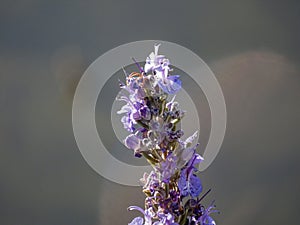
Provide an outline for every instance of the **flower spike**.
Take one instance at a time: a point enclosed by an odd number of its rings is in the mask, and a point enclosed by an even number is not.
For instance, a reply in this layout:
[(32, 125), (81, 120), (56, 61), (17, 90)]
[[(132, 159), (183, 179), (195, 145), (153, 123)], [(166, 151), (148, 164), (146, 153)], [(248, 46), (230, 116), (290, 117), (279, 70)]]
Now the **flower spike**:
[(135, 217), (128, 225), (184, 225), (188, 224), (203, 225), (216, 225), (210, 214), (216, 212), (213, 203), (206, 208), (202, 203), (203, 198), (207, 196), (211, 189), (202, 194), (203, 187), (200, 179), (197, 175), (198, 171), (196, 165), (202, 162), (203, 158), (196, 151), (199, 144), (194, 142), (198, 136), (198, 130), (192, 136), (183, 139), (184, 131), (179, 128), (178, 125), (185, 115), (185, 111), (181, 110), (178, 102), (175, 101), (175, 94), (181, 90), (181, 81), (179, 75), (171, 75), (170, 61), (163, 55), (159, 55), (158, 52), (160, 44), (154, 45), (154, 51), (149, 54), (143, 67), (132, 57), (140, 72), (133, 72), (129, 74), (123, 69), (126, 78), (126, 82), (120, 82), (120, 87), (128, 91), (128, 95), (122, 93), (116, 98), (126, 103), (117, 113), (123, 115), (121, 121), (130, 134), (124, 139), (124, 145), (133, 152), (135, 157), (144, 157), (154, 169), (149, 174), (145, 173), (143, 177), (140, 181), (143, 191), (146, 196), (144, 209), (137, 206), (130, 206), (127, 210), (138, 210), (144, 217)]

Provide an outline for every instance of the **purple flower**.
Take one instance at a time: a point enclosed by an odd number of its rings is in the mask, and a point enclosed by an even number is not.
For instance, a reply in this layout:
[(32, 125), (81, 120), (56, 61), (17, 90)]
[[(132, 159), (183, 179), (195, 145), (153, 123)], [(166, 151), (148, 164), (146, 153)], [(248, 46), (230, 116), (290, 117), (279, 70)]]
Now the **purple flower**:
[(209, 216), (207, 216), (202, 220), (201, 225), (216, 225), (215, 221)]
[(122, 107), (117, 113), (120, 114), (126, 114), (122, 117), (121, 121), (123, 124), (125, 129), (131, 132), (133, 132), (135, 129), (134, 124), (136, 124), (136, 119), (140, 118), (139, 117), (139, 114), (134, 104), (128, 97), (124, 96), (119, 96), (116, 100), (128, 102), (127, 103), (127, 104)]
[(173, 142), (173, 141), (178, 139), (184, 135), (184, 134), (183, 130), (178, 130), (176, 131), (170, 131), (166, 132), (168, 133), (167, 139), (169, 140), (167, 141)]
[(201, 225), (216, 225), (216, 222), (209, 216), (211, 213), (215, 213), (219, 211), (214, 209), (216, 207), (213, 205), (214, 203), (213, 201), (212, 203), (208, 208), (203, 210), (202, 213), (202, 214), (198, 220), (199, 221)]
[(178, 187), (180, 191), (181, 196), (185, 197), (189, 195), (194, 198), (199, 196), (199, 195), (202, 191), (202, 185), (200, 180), (195, 174), (191, 173), (187, 173), (187, 170), (185, 169), (181, 171), (180, 177), (178, 183)]
[(143, 225), (144, 223), (144, 219), (140, 217), (137, 217), (133, 219), (132, 222), (131, 222), (127, 225)]
[(146, 73), (150, 71), (152, 71), (157, 78), (159, 87), (166, 93), (169, 94), (174, 94), (180, 90), (181, 86), (181, 82), (179, 78), (179, 75), (169, 76), (168, 74), (171, 70), (169, 66), (170, 64), (169, 60), (163, 55), (158, 55), (158, 50), (160, 45), (155, 45), (155, 51), (153, 52), (147, 57), (145, 67), (144, 65), (144, 70)]
[(176, 153), (176, 154), (178, 157), (178, 167), (181, 168), (185, 166), (186, 165), (189, 169), (190, 170), (195, 169), (195, 165), (203, 161), (203, 159), (199, 154), (195, 153), (196, 149), (197, 148), (199, 144), (197, 144), (193, 147), (184, 148), (187, 146), (189, 146), (191, 145), (186, 143), (188, 142), (181, 142), (180, 144), (180, 148)]
[(184, 141), (185, 147), (190, 147), (193, 142), (197, 137), (198, 136), (198, 132), (197, 130), (194, 134), (189, 137)]
[(151, 113), (150, 109), (146, 106), (143, 106), (139, 108), (139, 113), (143, 119), (148, 120), (152, 119), (151, 118)]
[(135, 134), (131, 134), (129, 135), (125, 138), (124, 143), (126, 147), (135, 151), (139, 149), (140, 147), (140, 140)]
[(152, 119), (151, 118), (151, 113), (149, 108), (143, 102), (143, 100), (137, 100), (139, 99), (133, 100), (135, 99), (131, 100), (127, 97), (125, 96), (119, 96), (116, 100), (128, 102), (127, 103), (127, 104), (122, 107), (117, 113), (120, 114), (126, 114), (122, 117), (121, 121), (123, 124), (125, 129), (126, 129), (131, 132), (135, 131), (135, 129), (134, 125), (138, 123), (136, 121), (143, 119), (148, 120)]
[(158, 51), (160, 44), (154, 46), (155, 49), (153, 53), (152, 51), (148, 57), (147, 56), (145, 67), (144, 65), (144, 70), (147, 74), (150, 71), (155, 71), (153, 70), (161, 71), (167, 68), (169, 64), (169, 60), (164, 57), (166, 56), (162, 55), (158, 55)]
[(174, 222), (174, 216), (172, 214), (168, 213), (166, 214), (158, 214), (158, 216), (160, 219), (161, 220), (156, 222), (152, 225), (179, 225), (178, 223)]
[(161, 180), (168, 183), (170, 178), (174, 175), (177, 167), (177, 157), (175, 155), (171, 154), (166, 158), (166, 160), (162, 162), (161, 161), (160, 167), (157, 169), (160, 171), (161, 175)]
[(174, 97), (170, 100), (172, 101), (169, 101), (166, 105), (167, 109), (170, 111), (175, 111), (179, 109), (179, 105), (178, 102), (175, 102), (175, 97), (177, 96), (172, 96)]
[(142, 218), (140, 217), (135, 218), (132, 222), (127, 225), (152, 225), (152, 219), (155, 215), (155, 214), (152, 208), (150, 208), (146, 210), (141, 209), (140, 207), (135, 206), (131, 206), (127, 208), (129, 209), (127, 210), (137, 210), (144, 214), (145, 222), (146, 223), (142, 223), (144, 222)]
[(156, 144), (160, 144), (163, 139), (165, 138), (166, 134), (166, 126), (163, 119), (159, 117), (153, 117), (151, 121), (150, 119), (149, 125), (150, 129), (148, 133), (148, 137), (152, 142)]
[(185, 112), (179, 108), (179, 104), (175, 101), (175, 95), (170, 102), (168, 95), (177, 93), (181, 88), (181, 81), (178, 75), (171, 75), (170, 61), (163, 55), (158, 55), (159, 45), (154, 45), (154, 51), (147, 58), (143, 69), (133, 58), (140, 71), (129, 74), (125, 71), (126, 79), (126, 83), (120, 82), (120, 87), (128, 92), (128, 96), (122, 94), (116, 99), (127, 102), (120, 110), (117, 114), (123, 114), (122, 121), (124, 128), (131, 132), (125, 139), (124, 143), (127, 148), (132, 149), (137, 157), (144, 156), (154, 169), (150, 174), (145, 173), (142, 179), (140, 180), (146, 197), (145, 202), (145, 210), (136, 206), (130, 206), (128, 210), (138, 210), (145, 216), (134, 218), (128, 225), (177, 225), (182, 224), (215, 225), (214, 221), (209, 215), (213, 211), (211, 206), (206, 209), (202, 204), (202, 200), (210, 190), (204, 194), (201, 198), (197, 198), (202, 191), (201, 181), (196, 174), (197, 171), (196, 164), (200, 163), (203, 159), (196, 151), (198, 144), (192, 145), (197, 136), (197, 132), (185, 140), (181, 140), (184, 133), (177, 125), (183, 117)]
[(141, 157), (141, 153), (145, 151), (148, 151), (150, 146), (152, 146), (153, 148), (151, 141), (147, 138), (140, 139), (138, 136), (140, 131), (138, 130), (135, 134), (131, 134), (126, 137), (124, 141), (125, 146), (130, 149), (134, 150), (134, 153), (136, 157)]
[(133, 120), (131, 120), (130, 116), (126, 115), (121, 118), (121, 122), (123, 123), (124, 129), (125, 129), (131, 132), (135, 131), (134, 123)]
[(190, 148), (194, 151), (194, 153), (192, 157), (189, 161), (188, 165), (187, 166), (188, 171), (197, 170), (195, 166), (197, 164), (201, 162), (202, 160), (203, 162), (203, 156), (202, 158), (199, 154), (195, 153), (195, 148), (199, 145), (197, 144), (194, 148)]
[(190, 159), (186, 167), (187, 168), (182, 169), (178, 183), (178, 185), (180, 192), (183, 197), (189, 195), (193, 197), (198, 197), (198, 196), (202, 191), (202, 185), (200, 179), (193, 173), (196, 171), (195, 164), (197, 164), (203, 160), (203, 159), (199, 154), (195, 153), (195, 149), (192, 149), (194, 153), (192, 157)]
[(174, 76), (168, 76), (167, 78), (159, 80), (158, 83), (159, 86), (165, 93), (170, 94), (175, 94), (181, 89), (182, 83), (181, 85), (181, 80), (178, 78), (181, 76), (177, 75), (172, 75)]
[(149, 191), (153, 192), (155, 188), (159, 185), (159, 180), (156, 172), (152, 171), (151, 170), (150, 174), (144, 173), (144, 175), (142, 179), (140, 179), (140, 180), (143, 185), (143, 189), (147, 190), (151, 190)]

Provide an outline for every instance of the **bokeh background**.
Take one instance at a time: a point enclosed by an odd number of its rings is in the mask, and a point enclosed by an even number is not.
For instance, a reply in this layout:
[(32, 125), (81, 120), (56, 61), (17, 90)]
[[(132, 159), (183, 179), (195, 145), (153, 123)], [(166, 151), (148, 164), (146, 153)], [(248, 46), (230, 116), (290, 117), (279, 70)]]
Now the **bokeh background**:
[[(125, 43), (139, 40), (156, 39), (174, 42), (193, 50), (208, 64), (215, 74), (223, 90), (227, 106), (228, 118), (227, 130), (221, 151), (211, 166), (200, 175), (205, 189), (213, 188), (207, 199), (208, 204), (214, 198), (221, 213), (214, 216), (218, 224), (227, 225), (239, 224), (248, 225), (253, 224), (272, 225), (300, 223), (298, 215), (300, 195), (299, 171), (300, 121), (300, 50), (299, 46), (300, 34), (300, 1), (262, 1), (258, 0), (196, 1), (131, 1), (75, 1), (1, 0), (0, 5), (0, 157), (0, 224), (25, 225), (90, 225), (127, 224), (137, 214), (126, 210), (129, 205), (143, 205), (143, 195), (140, 188), (123, 186), (104, 179), (90, 168), (79, 152), (72, 131), (71, 114), (73, 95), (79, 79), (90, 64), (106, 51)], [(105, 131), (106, 119), (102, 113), (103, 105), (97, 104), (97, 123), (99, 131)], [(200, 118), (207, 126), (203, 126), (203, 143), (209, 132), (209, 110), (204, 111)], [(114, 147), (113, 139), (103, 134), (109, 144)], [(193, 84), (186, 82), (186, 88)]]

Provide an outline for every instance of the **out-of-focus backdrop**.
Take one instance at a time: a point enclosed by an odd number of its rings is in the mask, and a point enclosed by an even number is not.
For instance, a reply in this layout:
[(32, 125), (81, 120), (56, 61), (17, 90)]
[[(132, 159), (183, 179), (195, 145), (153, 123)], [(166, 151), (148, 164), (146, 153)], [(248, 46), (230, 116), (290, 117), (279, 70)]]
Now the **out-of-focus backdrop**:
[[(125, 210), (130, 205), (143, 205), (143, 195), (139, 187), (127, 187), (106, 180), (91, 169), (84, 160), (77, 147), (72, 131), (71, 114), (73, 96), (77, 83), (87, 67), (98, 57), (112, 48), (125, 43), (139, 40), (156, 39), (174, 42), (193, 50), (212, 68), (223, 90), (227, 106), (228, 117), (227, 132), (219, 154), (211, 166), (200, 175), (205, 189), (213, 188), (207, 199), (208, 204), (214, 198), (221, 213), (214, 216), (218, 224), (227, 225), (239, 224), (248, 225), (253, 224), (272, 225), (300, 223), (298, 215), (300, 195), (299, 171), (300, 121), (300, 47), (300, 5), (299, 1), (263, 1), (257, 0), (229, 1), (155, 1), (46, 1), (30, 0), (18, 1), (2, 0), (0, 4), (0, 146), (0, 224), (37, 225), (92, 225), (127, 224), (137, 213)], [(105, 131), (106, 120), (101, 113), (104, 106), (97, 104), (97, 118), (98, 132)], [(209, 109), (200, 116), (201, 121), (209, 118)], [(205, 125), (202, 132), (204, 142), (209, 130)], [(114, 144), (108, 140), (112, 137), (105, 137), (113, 148)], [(187, 81), (185, 88), (190, 89)]]

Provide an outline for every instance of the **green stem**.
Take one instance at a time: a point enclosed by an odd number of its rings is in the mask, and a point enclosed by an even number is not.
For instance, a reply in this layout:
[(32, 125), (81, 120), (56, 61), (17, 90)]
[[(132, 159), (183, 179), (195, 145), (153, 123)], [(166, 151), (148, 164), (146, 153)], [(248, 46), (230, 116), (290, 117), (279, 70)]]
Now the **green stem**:
[(138, 119), (137, 123), (148, 130), (149, 130), (149, 126), (141, 121), (139, 120)]
[(187, 213), (186, 211), (183, 217), (182, 217), (180, 221), (180, 225), (185, 225), (187, 217)]
[(165, 109), (166, 103), (165, 99), (164, 101), (163, 99), (160, 109), (159, 114), (162, 116)]
[(145, 152), (142, 152), (142, 154), (148, 161), (151, 165), (154, 165), (159, 162), (159, 161), (151, 156)]
[(158, 161), (162, 161), (163, 160), (157, 151), (157, 149), (153, 149), (152, 152), (152, 154), (156, 157)]
[(168, 198), (169, 194), (169, 188), (170, 190), (169, 183), (165, 183), (165, 188), (166, 198)]

